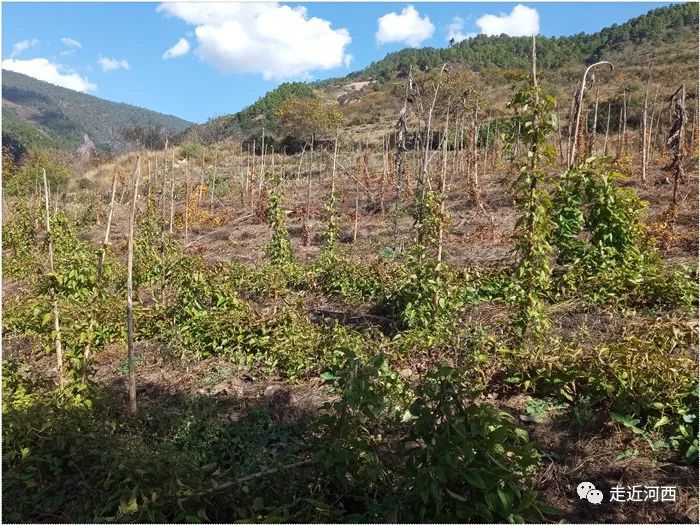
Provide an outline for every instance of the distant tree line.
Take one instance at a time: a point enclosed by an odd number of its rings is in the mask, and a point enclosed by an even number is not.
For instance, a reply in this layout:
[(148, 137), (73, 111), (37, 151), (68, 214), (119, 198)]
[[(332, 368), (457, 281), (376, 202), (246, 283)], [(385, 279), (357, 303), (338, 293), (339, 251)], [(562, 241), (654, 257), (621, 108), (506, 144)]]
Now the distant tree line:
[[(689, 3), (660, 8), (620, 25), (615, 24), (592, 35), (582, 33), (564, 37), (539, 37), (537, 45), (537, 60), (541, 68), (557, 68), (572, 63), (592, 63), (600, 60), (619, 46), (627, 44), (678, 42), (682, 41), (684, 30), (698, 30), (698, 3)], [(345, 78), (353, 80), (366, 79), (388, 80), (397, 76), (406, 76), (411, 65), (425, 72), (447, 63), (457, 62), (466, 64), (470, 69), (481, 71), (490, 68), (528, 68), (531, 52), (531, 37), (491, 36), (479, 35), (474, 38), (462, 41), (446, 48), (406, 49), (389, 54), (383, 59), (373, 63), (365, 69), (351, 74)]]

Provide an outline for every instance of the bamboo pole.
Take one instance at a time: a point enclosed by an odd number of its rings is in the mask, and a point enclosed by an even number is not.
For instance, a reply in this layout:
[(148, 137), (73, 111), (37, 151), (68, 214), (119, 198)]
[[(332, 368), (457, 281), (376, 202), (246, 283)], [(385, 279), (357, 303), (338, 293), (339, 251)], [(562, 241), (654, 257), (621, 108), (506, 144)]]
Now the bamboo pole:
[(169, 234), (172, 235), (173, 233), (174, 222), (175, 206), (174, 202), (175, 186), (175, 172), (173, 169), (171, 176), (170, 201), (170, 206), (169, 229)]
[(261, 199), (262, 197), (262, 191), (264, 183), (265, 153), (266, 155), (265, 148), (265, 130), (263, 126), (262, 132), (262, 136), (261, 149), (262, 157), (260, 167), (260, 173), (258, 193), (258, 198)]
[(447, 160), (447, 150), (449, 126), (449, 100), (446, 116), (445, 127), (443, 139), (443, 162), (439, 191), (441, 195), (439, 228), (438, 231), (438, 241), (437, 260), (439, 263), (442, 259), (443, 253), (444, 221), (442, 218), (444, 215), (446, 195)]
[(133, 310), (133, 271), (135, 218), (137, 205), (139, 183), (141, 166), (139, 156), (137, 163), (133, 196), (129, 223), (127, 257), (127, 338), (128, 360), (128, 373), (129, 371), (128, 383), (129, 405), (131, 413), (136, 413), (137, 409), (136, 400), (136, 381), (134, 351), (134, 333)]
[[(385, 204), (384, 199), (385, 185), (385, 181), (388, 174), (388, 141), (386, 136), (383, 136), (382, 163), (382, 172), (379, 191), (380, 195), (380, 212), (383, 219), (385, 215)], [(335, 157), (334, 159), (334, 171), (335, 169)]]
[(200, 176), (200, 183), (199, 188), (197, 192), (197, 204), (199, 205), (201, 201), (203, 194), (203, 190), (205, 182), (205, 151), (203, 148), (202, 155), (202, 170)]
[(304, 234), (304, 242), (305, 246), (310, 246), (311, 242), (310, 222), (311, 192), (311, 169), (309, 169), (307, 176), (307, 186), (306, 205), (303, 228)]
[(337, 162), (338, 148), (338, 132), (336, 132), (333, 160), (332, 166), (331, 189), (331, 195), (335, 190), (335, 182)]
[(647, 122), (648, 118), (648, 106), (649, 90), (651, 78), (651, 65), (650, 63), (649, 70), (645, 91), (645, 93), (642, 114), (641, 143), (642, 154), (641, 159), (641, 178), (642, 182), (646, 182), (647, 160), (647, 139), (648, 131), (647, 133), (648, 126)]
[(593, 134), (591, 148), (591, 152), (594, 153), (596, 144), (597, 132), (598, 107), (599, 103), (599, 85), (596, 90), (595, 105), (594, 110), (593, 127), (592, 132)]
[(147, 204), (148, 209), (150, 210), (152, 193), (151, 169), (151, 165), (150, 158), (147, 158), (147, 181), (148, 185)]
[(354, 216), (353, 239), (353, 244), (356, 243), (358, 230), (359, 216), (359, 195), (360, 193), (359, 188), (359, 184), (356, 180), (355, 189), (356, 189), (355, 194), (355, 209)]
[(569, 159), (571, 155), (571, 151), (573, 127), (575, 109), (576, 97), (576, 92), (572, 98), (569, 116), (568, 120), (567, 133), (567, 146), (566, 150), (567, 154), (567, 165)]
[(608, 140), (610, 125), (611, 104), (609, 101), (608, 108), (605, 137), (604, 139), (603, 154), (605, 156), (607, 156), (608, 150)]
[(190, 159), (186, 158), (185, 173), (185, 202), (184, 225), (184, 236), (183, 245), (186, 249), (188, 245), (189, 225), (189, 204), (190, 196), (189, 173), (189, 160)]
[[(59, 386), (61, 388), (65, 387), (64, 366), (61, 335), (58, 296), (55, 287), (52, 286), (51, 291), (54, 326), (54, 345), (56, 353), (57, 365), (57, 370)], [(54, 250), (51, 230), (49, 198), (49, 188), (47, 180), (46, 170), (42, 168), (44, 190), (45, 212), (45, 220), (46, 232), (48, 243), (48, 256), (49, 270), (52, 275), (55, 273), (54, 258)]]
[(564, 162), (563, 153), (563, 143), (561, 127), (561, 120), (558, 113), (557, 111), (557, 127), (558, 139), (559, 159), (562, 164)]
[(249, 166), (248, 171), (246, 175), (248, 184), (248, 202), (251, 210), (255, 209), (254, 208), (255, 200), (255, 185), (256, 181), (255, 168), (255, 158), (249, 159)]
[(116, 169), (113, 178), (110, 201), (104, 240), (103, 241), (100, 256), (98, 267), (98, 280), (99, 282), (102, 278), (107, 248), (109, 244), (109, 239), (115, 203), (117, 180), (117, 173)]
[[(626, 93), (627, 92), (623, 92), (623, 106), (622, 129), (622, 154), (623, 156), (627, 154), (627, 113), (628, 109)], [(631, 101), (631, 94), (630, 99)]]
[(213, 213), (213, 206), (214, 188), (216, 183), (216, 179), (218, 167), (218, 147), (215, 151), (214, 168), (213, 168), (211, 185), (210, 192), (210, 201), (209, 203), (210, 213)]
[(161, 229), (161, 234), (163, 234), (165, 220), (164, 215), (164, 208), (165, 188), (166, 180), (168, 172), (167, 165), (167, 150), (164, 151), (163, 172), (160, 182), (160, 186), (158, 202), (158, 207), (160, 216), (159, 218)]
[(646, 144), (647, 151), (646, 156), (647, 166), (650, 160), (652, 148), (652, 137), (654, 130), (654, 126), (656, 114), (656, 104), (658, 96), (659, 86), (657, 83), (654, 96), (651, 106), (651, 113), (649, 121), (650, 124), (648, 128)]
[(613, 64), (607, 61), (601, 61), (591, 65), (585, 70), (578, 95), (576, 116), (571, 153), (569, 161), (569, 168), (574, 166), (576, 159), (576, 150), (579, 130), (583, 101), (586, 88), (586, 79), (590, 70), (600, 65), (606, 65), (610, 66), (610, 69), (614, 69)]
[[(97, 284), (99, 285), (102, 279), (107, 247), (109, 244), (109, 238), (113, 214), (116, 192), (117, 172), (115, 169), (112, 186), (109, 211), (107, 221), (104, 240), (102, 244), (100, 258), (98, 264)], [(90, 322), (88, 328), (88, 339), (85, 345), (83, 356), (83, 362), (82, 379), (85, 384), (87, 379), (88, 365), (91, 352), (91, 336), (95, 323), (94, 315), (90, 314)]]

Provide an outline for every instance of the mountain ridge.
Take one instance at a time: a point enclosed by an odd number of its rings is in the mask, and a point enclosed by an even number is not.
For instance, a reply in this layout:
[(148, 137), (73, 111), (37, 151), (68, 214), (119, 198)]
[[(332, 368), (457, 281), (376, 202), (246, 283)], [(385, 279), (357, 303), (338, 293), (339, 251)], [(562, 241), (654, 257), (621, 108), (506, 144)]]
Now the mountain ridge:
[(123, 102), (116, 102), (65, 88), (19, 73), (2, 69), (2, 82), (3, 144), (10, 143), (20, 148), (51, 147), (75, 151), (93, 142), (94, 149), (103, 152), (121, 153), (129, 149), (129, 142), (124, 136), (125, 131), (133, 126), (151, 127), (163, 130), (164, 135), (169, 136), (184, 130), (193, 123), (175, 116), (165, 114)]

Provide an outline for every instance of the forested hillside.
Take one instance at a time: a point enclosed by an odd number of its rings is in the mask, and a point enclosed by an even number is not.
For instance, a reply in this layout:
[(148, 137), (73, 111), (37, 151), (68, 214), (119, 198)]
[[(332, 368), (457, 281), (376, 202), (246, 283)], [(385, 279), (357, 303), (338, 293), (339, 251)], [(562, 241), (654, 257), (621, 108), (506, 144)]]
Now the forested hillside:
[[(513, 74), (528, 67), (531, 51), (531, 39), (527, 37), (495, 36), (480, 35), (446, 48), (406, 49), (388, 54), (385, 58), (347, 76), (311, 83), (286, 83), (271, 91), (249, 107), (237, 113), (216, 118), (202, 125), (192, 127), (179, 139), (208, 143), (260, 134), (263, 126), (271, 133), (279, 132), (278, 110), (282, 103), (292, 97), (309, 97), (315, 94), (331, 102), (339, 102), (349, 124), (381, 124), (387, 132), (394, 125), (396, 115), (390, 110), (401, 95), (403, 80), (412, 66), (414, 75), (429, 73), (448, 62), (452, 70), (463, 69), (472, 72), (474, 84), (488, 89), (483, 90), (492, 103), (506, 102)], [(562, 100), (571, 96), (580, 80), (581, 66), (605, 59), (612, 60), (619, 57), (616, 82), (624, 83), (628, 94), (636, 101), (642, 97), (650, 62), (658, 69), (673, 68), (672, 79), (659, 74), (654, 81), (672, 84), (680, 80), (696, 79), (698, 16), (698, 5), (689, 3), (659, 8), (620, 25), (614, 25), (591, 35), (582, 33), (565, 37), (538, 37), (538, 62), (544, 71), (548, 88)]]
[[(656, 46), (667, 43), (678, 44), (687, 38), (696, 37), (698, 26), (698, 5), (694, 3), (659, 8), (620, 25), (614, 25), (591, 35), (583, 33), (565, 37), (538, 37), (538, 61), (543, 69), (557, 68), (571, 64), (591, 63), (608, 58), (612, 53), (639, 46)], [(473, 70), (480, 71), (496, 68), (526, 68), (530, 60), (531, 44), (529, 37), (491, 36), (479, 35), (472, 39), (468, 39), (444, 49), (427, 48), (419, 49), (405, 49), (388, 55), (383, 59), (358, 72), (351, 73), (347, 78), (355, 80), (388, 79), (398, 74), (405, 74), (411, 65), (421, 70), (428, 70), (446, 63), (461, 63)]]
[(129, 148), (129, 143), (124, 134), (126, 130), (139, 126), (161, 130), (164, 136), (171, 135), (184, 129), (192, 123), (177, 117), (163, 114), (128, 104), (111, 102), (94, 96), (61, 87), (15, 72), (2, 70), (3, 144), (12, 143), (27, 149), (39, 146), (48, 146), (74, 150), (86, 142), (85, 134), (94, 145), (95, 150), (106, 152), (122, 152)]

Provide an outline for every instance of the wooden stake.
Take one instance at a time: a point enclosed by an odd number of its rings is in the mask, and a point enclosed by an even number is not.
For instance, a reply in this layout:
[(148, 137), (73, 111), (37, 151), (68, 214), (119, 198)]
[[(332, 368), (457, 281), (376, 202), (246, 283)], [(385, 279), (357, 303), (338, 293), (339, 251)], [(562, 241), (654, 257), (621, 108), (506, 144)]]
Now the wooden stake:
[[(63, 388), (65, 385), (64, 368), (59, 311), (58, 296), (53, 285), (51, 290), (54, 324), (54, 345), (56, 353), (57, 363), (57, 368), (59, 387)], [(54, 253), (50, 220), (49, 190), (46, 173), (46, 169), (42, 169), (43, 175), (45, 210), (45, 221), (48, 244), (48, 256), (49, 270), (51, 274), (55, 274), (54, 259)]]
[(591, 153), (595, 152), (596, 139), (597, 135), (597, 122), (598, 114), (599, 92), (599, 85), (596, 90), (595, 105), (593, 123), (592, 135)]
[(448, 103), (443, 140), (443, 162), (439, 191), (442, 197), (440, 207), (440, 216), (438, 234), (437, 262), (442, 260), (443, 251), (444, 221), (442, 218), (444, 214), (446, 195), (447, 160), (447, 152), (449, 125), (449, 100)]
[[(382, 161), (382, 173), (380, 183), (380, 210), (382, 218), (384, 218), (385, 212), (384, 195), (386, 178), (388, 174), (388, 143), (387, 138), (385, 135), (383, 138)], [(334, 161), (334, 170), (335, 168), (335, 159)]]
[(623, 156), (627, 154), (627, 101), (626, 92), (623, 92), (623, 107), (622, 130), (622, 154)]
[(585, 70), (581, 84), (580, 90), (578, 94), (576, 107), (577, 107), (573, 139), (569, 161), (569, 168), (572, 168), (576, 161), (576, 150), (583, 102), (586, 89), (586, 79), (589, 72), (593, 68), (604, 64), (610, 66), (610, 69), (614, 69), (612, 63), (605, 61), (601, 61), (591, 65)]
[(648, 126), (647, 122), (648, 110), (648, 104), (649, 90), (651, 78), (651, 63), (649, 67), (649, 72), (646, 85), (644, 101), (642, 113), (641, 146), (642, 151), (641, 166), (641, 180), (646, 183), (647, 159), (647, 139), (648, 131), (647, 133)]
[(307, 186), (306, 205), (304, 221), (303, 227), (304, 233), (304, 242), (305, 246), (310, 246), (311, 242), (310, 221), (311, 194), (311, 169), (309, 169), (307, 177)]
[(100, 282), (102, 278), (107, 248), (109, 244), (109, 239), (115, 203), (118, 167), (115, 171), (113, 178), (110, 202), (104, 239), (102, 245), (98, 267), (98, 274), (97, 278)]
[(265, 147), (265, 130), (263, 126), (262, 133), (262, 139), (261, 148), (262, 156), (260, 168), (260, 173), (258, 193), (260, 200), (262, 197), (262, 191), (264, 183), (265, 155), (266, 154)]
[(604, 156), (607, 156), (608, 152), (608, 140), (610, 124), (611, 104), (609, 101), (608, 108), (607, 119), (605, 136), (604, 140), (603, 153)]
[(359, 195), (360, 191), (359, 188), (359, 184), (356, 180), (355, 190), (356, 188), (355, 197), (355, 212), (354, 216), (353, 239), (353, 245), (357, 239), (358, 228), (359, 216)]
[(147, 206), (150, 211), (152, 193), (151, 168), (151, 166), (150, 159), (147, 159), (147, 180), (148, 184), (147, 205)]
[(170, 206), (169, 229), (169, 234), (173, 234), (174, 221), (175, 207), (174, 201), (175, 187), (175, 172), (173, 169), (171, 176)]
[(189, 223), (189, 203), (190, 197), (189, 174), (189, 160), (190, 159), (186, 158), (185, 173), (185, 202), (184, 225), (184, 238), (183, 243), (185, 249), (188, 245)]
[(218, 147), (215, 151), (214, 167), (213, 171), (210, 192), (210, 204), (209, 202), (210, 213), (213, 213), (213, 205), (214, 189), (216, 182), (216, 178), (218, 166)]
[(557, 127), (558, 137), (559, 155), (559, 159), (562, 164), (564, 162), (563, 153), (563, 144), (561, 128), (561, 120), (557, 111)]
[(135, 178), (135, 182), (129, 224), (127, 258), (127, 337), (128, 359), (128, 370), (129, 374), (128, 383), (129, 404), (131, 413), (136, 413), (137, 409), (136, 400), (136, 381), (134, 351), (134, 333), (133, 310), (133, 269), (134, 241), (135, 219), (141, 166), (140, 161), (140, 157), (138, 157)]

